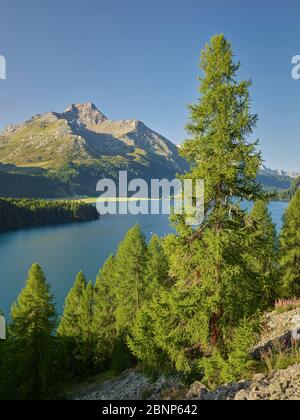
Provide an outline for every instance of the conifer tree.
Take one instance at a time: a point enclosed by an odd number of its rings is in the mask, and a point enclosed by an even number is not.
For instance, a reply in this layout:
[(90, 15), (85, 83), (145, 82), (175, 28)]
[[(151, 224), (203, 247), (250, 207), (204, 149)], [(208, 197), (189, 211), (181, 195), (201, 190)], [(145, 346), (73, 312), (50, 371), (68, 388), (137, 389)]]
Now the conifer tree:
[[(235, 63), (232, 49), (230, 44), (223, 35), (216, 35), (206, 47), (201, 56), (200, 67), (204, 74), (200, 81), (200, 98), (198, 103), (190, 106), (190, 120), (186, 128), (191, 137), (183, 143), (182, 154), (191, 164), (191, 172), (183, 176), (194, 180), (205, 179), (205, 218), (203, 224), (194, 228), (186, 225), (184, 215), (175, 218), (174, 223), (179, 235), (169, 235), (166, 244), (170, 264), (169, 273), (175, 283), (169, 292), (162, 292), (150, 311), (152, 333), (147, 331), (148, 336), (155, 337), (155, 342), (168, 357), (177, 370), (190, 371), (197, 360), (205, 354), (209, 354), (224, 346), (226, 338), (242, 319), (251, 317), (259, 308), (261, 303), (256, 285), (257, 281), (257, 274), (249, 262), (246, 237), (251, 232), (248, 213), (239, 206), (239, 201), (266, 199), (260, 185), (256, 183), (257, 172), (261, 165), (261, 154), (256, 151), (257, 143), (248, 140), (257, 122), (257, 115), (251, 114), (249, 89), (252, 83), (248, 81), (237, 82), (236, 72), (241, 65)], [(138, 341), (133, 341), (137, 353)]]
[(90, 375), (96, 372), (96, 368), (95, 364), (96, 344), (97, 342), (94, 329), (94, 284), (90, 281), (87, 285), (83, 293), (82, 299), (79, 310), (79, 329), (81, 333), (81, 338), (78, 344), (78, 353), (84, 369), (83, 373), (86, 375)]
[(80, 308), (83, 294), (85, 290), (87, 283), (86, 279), (83, 273), (79, 272), (76, 278), (75, 283), (73, 287), (70, 291), (65, 301), (63, 314), (58, 328), (58, 335), (62, 336), (66, 338), (73, 338), (71, 339), (79, 338), (80, 334), (79, 328), (78, 328), (80, 312)]
[(197, 300), (203, 324), (207, 329), (207, 339), (203, 341), (199, 334), (200, 341), (214, 346), (223, 341), (222, 335), (226, 334), (226, 329), (238, 324), (240, 319), (257, 311), (257, 294), (253, 287), (255, 283), (255, 274), (244, 258), (245, 251), (242, 247), (243, 239), (249, 232), (247, 212), (241, 210), (236, 201), (260, 199), (264, 197), (260, 185), (256, 183), (256, 176), (261, 163), (261, 154), (256, 151), (257, 143), (248, 140), (257, 122), (257, 115), (251, 114), (249, 89), (252, 83), (248, 81), (237, 82), (236, 74), (240, 66), (234, 62), (232, 47), (223, 35), (216, 35), (202, 52), (200, 66), (205, 75), (200, 80), (200, 98), (198, 103), (190, 106), (190, 120), (187, 126), (187, 130), (191, 137), (183, 145), (182, 154), (191, 164), (190, 179), (205, 179), (205, 224), (193, 230), (186, 226), (184, 234), (180, 225), (179, 255), (172, 268), (176, 275), (177, 266), (185, 261), (183, 279), (179, 278), (179, 287), (184, 284), (181, 294), (183, 299), (187, 299), (186, 305)]
[(49, 286), (46, 281), (43, 271), (36, 263), (30, 269), (26, 285), (18, 297), (17, 303), (12, 306), (11, 315), (11, 324), (9, 330), (9, 337), (5, 346), (5, 356), (2, 367), (1, 376), (1, 390), (5, 394), (4, 398), (9, 399), (41, 399), (53, 396), (53, 388), (55, 384), (54, 376), (55, 374), (53, 361), (54, 347), (53, 336), (56, 320), (56, 315), (55, 308)]
[(281, 249), (281, 256), (280, 261), (282, 280), (282, 294), (286, 297), (291, 297), (293, 296), (300, 297), (300, 190), (299, 188), (291, 201), (287, 210), (284, 216), (284, 221), (280, 239)]
[(136, 358), (144, 362), (144, 369), (148, 374), (153, 375), (160, 371), (165, 370), (169, 367), (168, 359), (166, 355), (162, 355), (161, 347), (156, 343), (156, 337), (153, 328), (154, 321), (152, 317), (155, 313), (156, 303), (162, 293), (170, 290), (171, 282), (168, 271), (169, 270), (168, 259), (164, 249), (164, 243), (157, 235), (153, 235), (148, 245), (148, 260), (146, 274), (146, 278), (147, 286), (144, 303), (137, 313), (135, 321), (128, 338), (128, 344), (130, 349)]
[(153, 235), (150, 240), (148, 246), (148, 256), (146, 272), (146, 282), (147, 290), (145, 298), (149, 300), (158, 295), (160, 290), (167, 288), (169, 285), (169, 278), (168, 269), (169, 271), (168, 260), (166, 254), (165, 254), (162, 242), (157, 235)]
[(279, 292), (279, 266), (278, 262), (279, 254), (279, 240), (277, 234), (276, 227), (272, 220), (272, 217), (269, 211), (267, 202), (261, 200), (255, 203), (250, 214), (250, 219), (252, 226), (250, 233), (245, 239), (249, 244), (245, 246), (246, 252), (246, 257), (252, 270), (257, 274), (257, 281), (256, 285), (257, 291), (261, 299), (261, 309), (273, 304)]
[(116, 308), (116, 326), (117, 332), (121, 334), (125, 333), (131, 328), (137, 312), (142, 305), (147, 286), (146, 281), (146, 271), (148, 258), (147, 253), (147, 247), (145, 237), (138, 225), (136, 225), (128, 231), (124, 239), (120, 244), (117, 253), (115, 261), (115, 283), (114, 292)]
[(63, 315), (57, 331), (61, 343), (62, 353), (62, 362), (66, 371), (72, 376), (84, 376), (89, 374), (93, 369), (94, 346), (93, 335), (93, 310), (94, 300), (92, 283), (89, 284), (81, 271), (77, 276), (75, 283), (68, 295), (65, 302)]
[(116, 337), (115, 314), (115, 300), (114, 296), (115, 280), (115, 258), (112, 254), (105, 263), (97, 276), (95, 287), (95, 296), (94, 300), (95, 304), (94, 311), (94, 317), (93, 321), (95, 334), (97, 342), (96, 347), (95, 359), (98, 366), (103, 366), (104, 363), (110, 359), (112, 354)]
[(172, 364), (168, 353), (168, 349), (163, 349), (164, 347), (165, 340), (160, 341), (159, 327), (161, 323), (157, 321), (157, 316), (161, 307), (157, 300), (163, 291), (159, 288), (152, 301), (148, 301), (142, 306), (138, 312), (129, 336), (127, 340), (128, 346), (133, 355), (142, 362), (145, 373), (153, 377), (164, 372), (172, 371)]
[(255, 371), (256, 363), (249, 352), (249, 350), (259, 338), (258, 329), (258, 322), (245, 319), (241, 321), (239, 326), (234, 330), (227, 347), (223, 348), (223, 352), (219, 351), (214, 352), (211, 357), (200, 360), (199, 365), (204, 371), (204, 375), (203, 382), (213, 388), (222, 384), (232, 382), (236, 382), (242, 379), (250, 379)]

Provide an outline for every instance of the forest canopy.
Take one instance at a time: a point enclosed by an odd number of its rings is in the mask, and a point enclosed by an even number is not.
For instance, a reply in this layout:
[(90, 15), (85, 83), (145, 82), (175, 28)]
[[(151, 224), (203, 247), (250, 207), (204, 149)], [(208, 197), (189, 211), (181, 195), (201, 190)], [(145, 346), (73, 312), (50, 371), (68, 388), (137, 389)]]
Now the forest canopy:
[(52, 224), (59, 224), (85, 221), (96, 220), (99, 216), (95, 207), (87, 204), (71, 201), (53, 201), (41, 200), (19, 199), (12, 199), (0, 198), (0, 231), (2, 231), (30, 226)]

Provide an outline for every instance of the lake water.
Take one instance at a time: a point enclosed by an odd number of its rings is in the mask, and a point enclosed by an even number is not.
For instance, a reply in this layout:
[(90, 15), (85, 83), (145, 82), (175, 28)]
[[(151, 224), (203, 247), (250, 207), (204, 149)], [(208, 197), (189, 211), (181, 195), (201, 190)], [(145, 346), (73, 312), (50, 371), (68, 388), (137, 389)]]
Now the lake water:
[[(136, 216), (128, 215), (123, 216), (116, 215), (112, 216), (103, 216), (100, 220), (86, 223), (30, 228), (0, 234), (0, 308), (8, 315), (11, 304), (15, 301), (20, 291), (24, 286), (28, 270), (33, 262), (38, 262), (44, 270), (48, 281), (51, 285), (53, 293), (56, 299), (58, 311), (61, 311), (64, 299), (74, 282), (77, 272), (82, 270), (88, 279), (94, 279), (102, 265), (111, 253), (115, 252), (120, 241), (124, 236), (128, 229), (136, 223), (140, 224), (148, 239), (154, 233), (163, 236), (171, 232), (168, 216), (164, 215), (140, 215)], [(280, 230), (282, 216), (288, 204), (284, 202), (274, 202), (269, 205), (274, 220)]]

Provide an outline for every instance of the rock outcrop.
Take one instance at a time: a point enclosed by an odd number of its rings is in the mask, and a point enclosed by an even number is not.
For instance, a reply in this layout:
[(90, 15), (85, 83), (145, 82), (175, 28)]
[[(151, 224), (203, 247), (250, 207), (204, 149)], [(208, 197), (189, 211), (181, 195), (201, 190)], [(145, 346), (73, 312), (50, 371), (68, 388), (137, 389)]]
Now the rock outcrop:
[[(269, 375), (259, 374), (254, 375), (252, 380), (244, 380), (234, 383), (224, 384), (213, 391), (209, 389), (199, 381), (194, 382), (188, 389), (176, 377), (170, 378), (160, 377), (157, 381), (152, 383), (141, 373), (133, 369), (126, 372), (117, 379), (105, 382), (71, 396), (76, 399), (93, 400), (111, 400), (115, 399), (128, 400), (149, 399), (147, 400), (160, 399), (168, 400), (177, 399), (196, 400), (200, 401), (209, 400), (300, 400), (300, 364), (296, 364), (282, 370), (276, 370)], [(298, 331), (300, 323), (300, 307), (283, 313), (275, 311), (265, 315), (261, 337), (259, 343), (251, 350), (254, 356), (260, 357), (261, 352), (277, 349), (283, 352), (288, 351), (291, 346), (291, 339), (294, 333)]]
[(156, 381), (152, 382), (143, 374), (133, 369), (131, 369), (113, 380), (106, 381), (99, 385), (92, 385), (81, 390), (70, 396), (71, 399), (80, 400), (144, 400), (142, 399), (153, 400), (160, 399), (164, 392), (175, 394), (174, 393), (184, 388), (176, 378), (166, 378), (163, 376), (159, 377)]
[(281, 313), (274, 311), (265, 315), (263, 323), (263, 327), (261, 337), (259, 342), (252, 350), (253, 356), (257, 359), (261, 358), (261, 353), (275, 349), (284, 351), (290, 348), (292, 344), (292, 339), (296, 337), (299, 330), (300, 332), (300, 308), (296, 308), (296, 309)]
[(300, 365), (295, 365), (283, 370), (278, 370), (267, 376), (260, 374), (255, 375), (252, 381), (241, 381), (237, 383), (233, 383), (227, 384), (218, 388), (214, 391), (210, 391), (199, 382), (193, 384), (187, 395), (187, 399), (200, 400), (300, 400)]

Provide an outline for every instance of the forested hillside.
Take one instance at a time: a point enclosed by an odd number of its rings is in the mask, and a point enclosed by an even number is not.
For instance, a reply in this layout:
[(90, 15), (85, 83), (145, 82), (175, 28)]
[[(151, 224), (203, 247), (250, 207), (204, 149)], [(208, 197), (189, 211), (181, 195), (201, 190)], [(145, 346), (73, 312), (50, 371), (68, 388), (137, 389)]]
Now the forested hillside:
[(60, 224), (72, 222), (79, 222), (93, 220), (97, 219), (99, 216), (95, 207), (87, 204), (69, 201), (53, 201), (39, 200), (17, 199), (10, 199), (0, 198), (0, 231), (2, 231), (30, 226), (53, 224)]
[(26, 174), (2, 171), (0, 170), (0, 197), (29, 198), (44, 198), (65, 197), (69, 195), (67, 186), (50, 179), (46, 176), (42, 175)]
[(292, 179), (288, 177), (278, 176), (266, 175), (262, 174), (258, 174), (257, 179), (258, 183), (259, 182), (265, 187), (270, 190), (276, 191), (277, 190), (288, 189), (291, 185)]
[(290, 200), (294, 195), (300, 187), (300, 177), (298, 178), (293, 179), (289, 188), (278, 192), (278, 197), (281, 199), (286, 200)]

